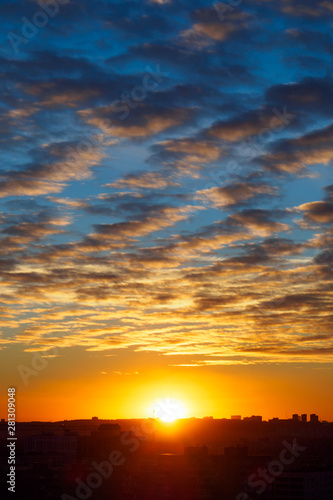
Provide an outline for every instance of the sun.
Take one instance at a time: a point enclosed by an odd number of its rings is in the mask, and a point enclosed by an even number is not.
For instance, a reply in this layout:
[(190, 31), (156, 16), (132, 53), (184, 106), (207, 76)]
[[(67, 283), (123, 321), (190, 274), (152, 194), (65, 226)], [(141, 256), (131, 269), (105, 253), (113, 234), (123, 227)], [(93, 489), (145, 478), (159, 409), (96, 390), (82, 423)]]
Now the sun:
[(186, 413), (184, 405), (179, 401), (174, 399), (168, 398), (162, 398), (164, 399), (159, 399), (155, 401), (154, 408), (155, 417), (160, 419), (164, 422), (172, 422), (180, 418), (184, 418)]

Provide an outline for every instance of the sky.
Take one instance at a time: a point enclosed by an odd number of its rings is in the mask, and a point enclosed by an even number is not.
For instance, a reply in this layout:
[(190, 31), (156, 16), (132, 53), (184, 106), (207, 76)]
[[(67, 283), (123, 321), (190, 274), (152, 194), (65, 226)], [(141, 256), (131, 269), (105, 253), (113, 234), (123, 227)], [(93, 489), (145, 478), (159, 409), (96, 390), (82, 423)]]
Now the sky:
[(5, 415), (7, 387), (16, 387), (18, 420), (58, 420), (66, 418), (123, 418), (151, 416), (156, 400), (171, 397), (184, 404), (186, 416), (228, 417), (232, 414), (285, 418), (293, 413), (318, 413), (321, 418), (333, 420), (331, 387), (333, 352), (332, 266), (333, 258), (333, 121), (332, 41), (333, 1), (281, 0), (227, 0), (223, 2), (177, 0), (123, 1), (83, 0), (0, 1), (3, 18), (0, 47), (1, 78), (0, 269), (0, 320), (1, 414)]

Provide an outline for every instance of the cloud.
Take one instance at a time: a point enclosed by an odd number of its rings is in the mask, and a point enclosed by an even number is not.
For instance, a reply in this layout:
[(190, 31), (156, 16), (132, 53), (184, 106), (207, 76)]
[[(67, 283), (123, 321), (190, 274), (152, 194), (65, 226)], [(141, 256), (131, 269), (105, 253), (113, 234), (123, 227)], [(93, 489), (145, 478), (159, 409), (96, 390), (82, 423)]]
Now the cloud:
[(272, 195), (276, 194), (276, 189), (268, 185), (258, 183), (254, 184), (249, 184), (240, 182), (221, 187), (214, 187), (207, 189), (198, 191), (195, 198), (197, 199), (210, 201), (215, 207), (231, 206), (248, 200), (259, 195)]
[[(67, 348), (79, 346), (99, 357), (106, 351), (120, 357), (131, 350), (135, 362), (137, 353), (150, 351), (151, 356), (180, 356), (170, 359), (173, 364), (201, 366), (233, 364), (331, 361), (331, 297), (333, 236), (332, 229), (332, 185), (325, 188), (323, 200), (317, 197), (318, 186), (325, 185), (332, 154), (332, 78), (327, 68), (333, 51), (329, 18), (333, 2), (321, 1), (317, 4), (303, 0), (259, 1), (227, 8), (223, 14), (205, 0), (106, 2), (101, 0), (69, 2), (53, 20), (15, 54), (6, 35), (12, 31), (20, 34), (17, 12), (32, 19), (38, 3), (19, 1), (2, 5), (4, 42), (1, 58), (1, 149), (3, 160), (0, 175), (0, 269), (3, 334), (0, 347), (20, 342), (23, 350), (44, 352), (51, 344)], [(147, 78), (152, 90), (141, 93)], [(315, 184), (303, 175), (319, 175)]]
[(111, 224), (101, 224), (95, 226), (97, 233), (90, 235), (91, 238), (96, 239), (111, 239), (134, 238), (147, 235), (153, 232), (159, 231), (164, 228), (173, 226), (177, 222), (187, 219), (191, 213), (202, 208), (189, 205), (180, 208), (166, 207), (162, 207), (153, 215), (144, 216), (139, 220), (135, 220), (128, 222), (123, 222)]
[(222, 149), (212, 141), (195, 138), (181, 138), (179, 139), (171, 139), (157, 143), (152, 147), (153, 153), (149, 158), (148, 162), (155, 165), (163, 164), (165, 169), (171, 171), (172, 173), (176, 172), (181, 175), (190, 175), (196, 177), (198, 176), (197, 171), (202, 170), (205, 166), (218, 160), (223, 154)]
[(285, 106), (290, 110), (296, 111), (303, 114), (303, 120), (306, 113), (321, 116), (326, 116), (330, 117), (333, 109), (333, 85), (331, 79), (327, 77), (319, 78), (307, 77), (298, 82), (276, 85), (269, 88), (266, 93), (266, 100), (272, 105), (277, 106), (280, 110), (280, 106)]
[(64, 188), (64, 184), (58, 184), (49, 182), (45, 182), (36, 180), (23, 180), (0, 180), (0, 198), (12, 196), (36, 196), (44, 194), (55, 193), (60, 192)]
[(75, 81), (73, 82), (69, 80), (58, 80), (56, 81), (51, 81), (40, 83), (33, 83), (26, 85), (22, 85), (22, 89), (27, 93), (31, 95), (36, 99), (38, 99), (38, 106), (45, 108), (51, 108), (55, 107), (58, 108), (63, 106), (66, 107), (75, 108), (84, 102), (88, 102), (95, 97), (97, 97), (100, 93), (98, 89), (80, 86)]
[(286, 231), (290, 228), (287, 224), (270, 220), (273, 214), (269, 211), (261, 209), (251, 209), (249, 210), (244, 210), (240, 212), (234, 214), (229, 217), (230, 222), (248, 229), (255, 234), (264, 236), (268, 236), (276, 232), (281, 232)]
[(314, 5), (310, 2), (306, 0), (279, 0), (282, 4), (282, 11), (287, 14), (292, 16), (301, 17), (318, 18), (323, 16), (327, 16), (333, 9), (333, 3), (330, 1), (325, 1), (319, 2)]
[(268, 170), (274, 170), (292, 173), (296, 173), (302, 170), (305, 166), (321, 164), (326, 165), (333, 160), (333, 151), (332, 144), (333, 126), (330, 125), (321, 129), (309, 133), (295, 139), (283, 140), (279, 141), (272, 145), (270, 152), (262, 157), (260, 161)]
[(319, 223), (329, 223), (333, 222), (333, 203), (330, 203), (322, 201), (312, 202), (303, 204), (297, 207), (300, 210), (304, 212), (304, 216), (307, 220)]
[(218, 15), (218, 10), (213, 7), (199, 9), (194, 11), (191, 15), (193, 22), (193, 28), (184, 34), (189, 37), (194, 33), (207, 37), (215, 41), (221, 42), (227, 39), (235, 32), (246, 29), (249, 15), (235, 9), (225, 9), (223, 22), (222, 23)]
[(221, 154), (221, 149), (217, 146), (209, 142), (202, 141), (194, 139), (181, 139), (177, 140), (168, 140), (159, 144), (164, 148), (165, 151), (173, 153), (179, 153), (185, 155), (183, 160), (190, 163), (197, 163), (208, 162), (213, 161), (218, 159)]
[(208, 131), (208, 134), (219, 139), (232, 142), (239, 141), (257, 134), (262, 134), (263, 137), (267, 131), (282, 130), (295, 116), (290, 114), (284, 119), (283, 115), (276, 109), (263, 108), (263, 109), (250, 111), (230, 120), (224, 121), (219, 121), (213, 124)]
[(148, 105), (140, 105), (135, 113), (130, 114), (126, 120), (122, 121), (118, 118), (114, 116), (114, 106), (110, 106), (80, 111), (78, 112), (82, 119), (91, 125), (98, 127), (113, 137), (130, 138), (143, 138), (159, 134), (159, 133), (182, 124), (187, 121), (192, 113), (188, 110), (183, 108), (175, 109), (154, 108)]
[(119, 189), (122, 189), (126, 187), (132, 189), (164, 189), (168, 187), (177, 186), (180, 184), (176, 183), (169, 178), (159, 173), (153, 172), (143, 172), (136, 174), (129, 174), (124, 178), (111, 184), (109, 184), (105, 187), (111, 187)]
[(4, 197), (22, 195), (39, 195), (60, 192), (65, 186), (65, 182), (75, 179), (83, 179), (91, 176), (91, 168), (99, 164), (105, 155), (102, 149), (103, 144), (89, 142), (86, 138), (84, 141), (72, 142), (62, 142), (46, 145), (38, 153), (41, 157), (41, 161), (32, 162), (23, 169), (16, 171), (8, 171), (3, 172), (0, 178), (0, 197)]

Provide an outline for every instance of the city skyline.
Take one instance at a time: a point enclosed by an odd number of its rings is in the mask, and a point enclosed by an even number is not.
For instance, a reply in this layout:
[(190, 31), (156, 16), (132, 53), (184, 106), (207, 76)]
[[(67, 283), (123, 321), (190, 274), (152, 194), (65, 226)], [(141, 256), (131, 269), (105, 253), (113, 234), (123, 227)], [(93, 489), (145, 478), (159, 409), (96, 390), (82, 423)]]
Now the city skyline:
[[(197, 420), (210, 421), (214, 420), (219, 421), (239, 421), (248, 422), (250, 421), (258, 423), (279, 421), (284, 422), (290, 421), (303, 423), (333, 423), (321, 418), (316, 414), (293, 414), (284, 418), (272, 417), (266, 420), (260, 415), (231, 415), (228, 417), (215, 417), (211, 416), (197, 417), (193, 416), (189, 417), (176, 417), (172, 419), (165, 418), (169, 415), (167, 411), (165, 415), (157, 416), (123, 418), (102, 418), (95, 416), (88, 418), (65, 419), (58, 421), (40, 421), (36, 420), (32, 421), (16, 421), (20, 424), (28, 423), (33, 424), (44, 423), (57, 424), (60, 422), (92, 422), (97, 423), (106, 422), (147, 420), (150, 421), (154, 420), (159, 421), (167, 425), (178, 421)], [(4, 424), (8, 423), (6, 419), (2, 418), (0, 423)]]
[[(29, 500), (38, 500), (42, 496), (56, 500), (107, 500), (111, 497), (118, 500), (153, 500), (160, 497), (165, 498), (193, 500), (204, 498), (235, 500), (251, 500), (259, 496), (265, 500), (307, 500), (331, 500), (333, 489), (333, 423), (318, 422), (318, 415), (311, 415), (311, 422), (300, 421), (297, 414), (286, 420), (273, 419), (267, 423), (257, 416), (239, 420), (239, 415), (231, 419), (196, 418), (182, 419), (176, 422), (164, 422), (159, 419), (104, 420), (95, 416), (90, 419), (54, 422), (23, 422), (17, 424), (17, 448), (16, 467), (7, 481), (10, 489), (20, 499), (26, 499), (29, 488)], [(7, 422), (0, 421), (0, 442), (7, 441)], [(0, 448), (0, 467), (6, 449)]]

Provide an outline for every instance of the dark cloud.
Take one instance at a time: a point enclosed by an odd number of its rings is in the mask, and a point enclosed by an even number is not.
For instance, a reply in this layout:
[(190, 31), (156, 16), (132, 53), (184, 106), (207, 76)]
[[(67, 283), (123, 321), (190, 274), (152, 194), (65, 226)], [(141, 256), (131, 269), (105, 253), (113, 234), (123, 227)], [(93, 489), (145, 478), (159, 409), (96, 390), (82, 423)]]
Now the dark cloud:
[(322, 201), (315, 201), (317, 202), (312, 202), (301, 205), (297, 208), (304, 212), (304, 216), (307, 220), (319, 223), (329, 223), (333, 222), (333, 203), (330, 203)]
[[(288, 109), (300, 113), (305, 116), (311, 114), (312, 117), (317, 115), (331, 117), (333, 109), (333, 83), (331, 78), (306, 78), (299, 82), (292, 83), (285, 85), (277, 85), (272, 87), (267, 91), (266, 96), (267, 101), (272, 105), (279, 106), (287, 106)], [(311, 66), (311, 61), (308, 62)]]
[(232, 206), (241, 204), (251, 199), (267, 195), (273, 196), (277, 193), (272, 186), (262, 183), (255, 183), (235, 182), (235, 183), (227, 185), (223, 187), (213, 187), (209, 189), (198, 191), (197, 195), (198, 199), (209, 200), (213, 205), (217, 207)]
[(332, 140), (333, 126), (330, 125), (322, 129), (311, 132), (295, 139), (287, 139), (278, 141), (272, 145), (269, 153), (263, 156), (260, 160), (264, 167), (269, 170), (293, 173), (299, 172), (307, 166), (321, 164), (327, 165), (332, 161), (333, 157)]
[(228, 222), (234, 225), (243, 227), (256, 234), (261, 235), (268, 236), (276, 232), (282, 232), (288, 230), (289, 226), (286, 224), (273, 219), (277, 217), (286, 216), (282, 212), (278, 213), (278, 212), (260, 209), (251, 209), (238, 212), (228, 217)]

